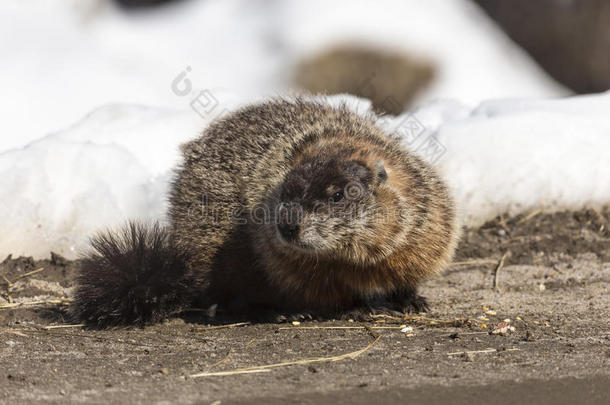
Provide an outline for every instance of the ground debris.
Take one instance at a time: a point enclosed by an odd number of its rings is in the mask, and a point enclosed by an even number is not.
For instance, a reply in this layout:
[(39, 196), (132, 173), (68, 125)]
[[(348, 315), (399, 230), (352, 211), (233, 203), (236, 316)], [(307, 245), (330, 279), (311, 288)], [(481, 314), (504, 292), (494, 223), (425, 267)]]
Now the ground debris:
[(506, 322), (499, 322), (495, 327), (490, 333), (496, 335), (506, 335), (517, 330), (516, 329), (515, 327)]
[[(595, 222), (592, 213), (539, 213), (535, 215), (505, 216), (486, 229), (467, 229), (455, 262), (448, 272), (421, 285), (421, 293), (430, 302), (431, 312), (401, 316), (372, 316), (373, 322), (334, 320), (299, 320), (300, 324), (250, 323), (243, 319), (226, 318), (222, 308), (212, 317), (208, 308), (192, 311), (151, 327), (96, 330), (71, 322), (67, 309), (72, 288), (80, 263), (69, 261), (62, 267), (49, 261), (10, 257), (0, 268), (0, 275), (13, 283), (13, 305), (5, 306), (7, 283), (0, 276), (0, 360), (4, 374), (0, 375), (0, 398), (11, 398), (11, 403), (54, 402), (89, 402), (140, 403), (144, 397), (166, 402), (183, 397), (185, 402), (230, 403), (232, 398), (261, 403), (272, 397), (289, 401), (311, 393), (311, 386), (323, 395), (366, 384), (359, 394), (370, 393), (383, 401), (383, 392), (398, 392), (407, 380), (410, 388), (446, 385), (447, 389), (460, 390), (477, 380), (481, 392), (508, 386), (514, 381), (535, 381), (541, 386), (592, 381), (592, 372), (604, 379), (597, 389), (608, 386), (608, 335), (610, 314), (607, 299), (610, 270), (610, 240)], [(511, 253), (506, 259), (498, 278), (501, 294), (491, 289), (493, 270), (509, 246)], [(359, 351), (373, 340), (381, 335), (379, 343), (354, 359), (328, 360)], [(41, 292), (42, 283), (62, 285), (63, 290)], [(205, 381), (187, 377), (199, 373), (210, 373)], [(599, 210), (600, 215), (610, 219), (610, 212)], [(42, 267), (43, 271), (15, 280)], [(539, 292), (539, 284), (545, 284), (545, 292)]]

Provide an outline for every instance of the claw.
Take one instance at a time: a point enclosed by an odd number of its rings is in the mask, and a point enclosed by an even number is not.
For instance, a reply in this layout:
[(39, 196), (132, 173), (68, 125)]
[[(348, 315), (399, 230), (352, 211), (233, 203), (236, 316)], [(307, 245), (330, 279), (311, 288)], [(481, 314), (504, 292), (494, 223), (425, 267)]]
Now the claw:
[(404, 303), (402, 308), (405, 313), (416, 313), (429, 312), (429, 306), (426, 299), (419, 295), (414, 298)]

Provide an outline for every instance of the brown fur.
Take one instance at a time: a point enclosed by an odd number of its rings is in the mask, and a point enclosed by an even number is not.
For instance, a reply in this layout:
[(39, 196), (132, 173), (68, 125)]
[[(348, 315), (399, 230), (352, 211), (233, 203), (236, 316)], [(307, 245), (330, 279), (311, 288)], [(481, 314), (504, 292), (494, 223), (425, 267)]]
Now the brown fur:
[[(424, 279), (442, 270), (451, 259), (457, 238), (454, 204), (444, 183), (428, 164), (402, 148), (371, 121), (342, 108), (333, 108), (312, 102), (277, 100), (244, 108), (210, 126), (201, 137), (183, 146), (184, 161), (176, 176), (170, 196), (170, 221), (175, 243), (188, 257), (187, 265), (194, 288), (199, 290), (205, 303), (218, 302), (232, 307), (255, 308), (263, 307), (281, 311), (344, 311), (379, 299), (384, 307), (401, 311), (426, 309), (425, 301), (416, 294), (417, 285)], [(288, 242), (279, 236), (277, 210), (296, 200), (303, 211), (303, 222), (295, 226), (295, 242)], [(315, 211), (314, 204), (327, 210), (336, 208), (337, 214), (326, 219)], [(356, 198), (346, 196), (351, 186), (356, 187)], [(342, 203), (328, 200), (342, 195)]]

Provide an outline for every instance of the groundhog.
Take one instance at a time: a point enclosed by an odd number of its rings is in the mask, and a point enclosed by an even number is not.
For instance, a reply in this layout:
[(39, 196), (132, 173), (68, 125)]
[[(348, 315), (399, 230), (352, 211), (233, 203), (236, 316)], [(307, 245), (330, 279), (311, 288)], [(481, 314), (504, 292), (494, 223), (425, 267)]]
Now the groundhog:
[(328, 316), (366, 312), (373, 313), (425, 311), (429, 305), (417, 292), (418, 283), (442, 270), (451, 260), (458, 237), (455, 208), (447, 187), (431, 166), (399, 145), (399, 141), (376, 126), (373, 117), (364, 118), (343, 107), (332, 107), (314, 101), (278, 99), (240, 109), (210, 125), (201, 137), (183, 145), (183, 162), (177, 170), (170, 192), (168, 225), (132, 223), (119, 232), (104, 232), (92, 238), (92, 249), (83, 259), (72, 312), (79, 321), (99, 327), (153, 323), (193, 305), (204, 307), (215, 304), (232, 315), (249, 317), (264, 313)]

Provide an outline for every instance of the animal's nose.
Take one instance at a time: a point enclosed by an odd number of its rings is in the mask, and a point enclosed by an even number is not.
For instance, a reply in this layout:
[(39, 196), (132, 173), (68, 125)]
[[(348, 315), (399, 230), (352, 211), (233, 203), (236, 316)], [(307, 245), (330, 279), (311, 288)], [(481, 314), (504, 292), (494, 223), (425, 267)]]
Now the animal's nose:
[(303, 217), (303, 210), (301, 205), (296, 202), (291, 202), (289, 203), (283, 203), (279, 206), (277, 228), (283, 239), (290, 242), (297, 239), (300, 231), (300, 224)]
[(285, 240), (289, 241), (293, 241), (298, 236), (299, 232), (299, 226), (298, 224), (286, 223), (280, 223), (282, 224), (278, 224), (278, 229), (281, 235)]

